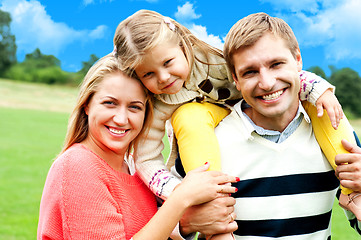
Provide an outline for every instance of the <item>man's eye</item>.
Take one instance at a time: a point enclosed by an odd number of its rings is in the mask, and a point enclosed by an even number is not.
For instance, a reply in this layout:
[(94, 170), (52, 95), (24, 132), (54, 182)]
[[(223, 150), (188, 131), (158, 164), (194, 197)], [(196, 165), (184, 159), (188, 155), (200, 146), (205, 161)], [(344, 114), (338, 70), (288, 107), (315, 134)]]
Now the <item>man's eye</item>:
[(275, 67), (281, 66), (279, 65), (283, 64), (283, 62), (277, 62), (273, 64), (270, 66), (274, 68)]
[(243, 77), (248, 77), (253, 75), (257, 73), (257, 71), (253, 70), (249, 70), (251, 71), (245, 71), (247, 72), (243, 73)]

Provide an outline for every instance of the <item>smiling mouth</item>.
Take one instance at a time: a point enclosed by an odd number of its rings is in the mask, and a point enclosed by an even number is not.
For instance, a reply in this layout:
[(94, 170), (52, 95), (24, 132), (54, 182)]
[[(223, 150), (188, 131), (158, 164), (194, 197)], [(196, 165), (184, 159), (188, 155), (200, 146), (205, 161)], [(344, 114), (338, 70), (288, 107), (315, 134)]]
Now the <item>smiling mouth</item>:
[(262, 96), (260, 97), (264, 100), (270, 101), (268, 100), (274, 100), (278, 98), (283, 94), (284, 90), (283, 88), (282, 90), (280, 90), (271, 94)]
[(109, 131), (115, 134), (123, 134), (127, 131), (125, 130), (119, 130), (112, 128), (108, 127)]
[(175, 79), (174, 81), (167, 85), (162, 89), (165, 89), (170, 88), (172, 85), (173, 87), (173, 85), (176, 81)]

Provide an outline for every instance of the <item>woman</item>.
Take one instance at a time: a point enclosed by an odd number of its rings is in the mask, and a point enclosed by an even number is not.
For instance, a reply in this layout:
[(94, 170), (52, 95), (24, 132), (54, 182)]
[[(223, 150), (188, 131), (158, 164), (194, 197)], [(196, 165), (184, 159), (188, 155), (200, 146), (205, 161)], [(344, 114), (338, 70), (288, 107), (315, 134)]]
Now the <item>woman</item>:
[(151, 98), (139, 81), (128, 77), (123, 73), (115, 58), (111, 55), (107, 55), (98, 61), (89, 71), (85, 77), (81, 87), (76, 105), (70, 118), (64, 149), (54, 162), (47, 176), (40, 207), (39, 221), (37, 239), (44, 239), (167, 239), (183, 214), (188, 207), (206, 202), (214, 199), (218, 196), (235, 192), (235, 188), (224, 183), (235, 182), (236, 178), (212, 171), (207, 171), (209, 163), (191, 172), (176, 189), (158, 211), (155, 197), (134, 171), (132, 156), (132, 152), (137, 150), (138, 143), (146, 137), (148, 127), (152, 118), (152, 105)]

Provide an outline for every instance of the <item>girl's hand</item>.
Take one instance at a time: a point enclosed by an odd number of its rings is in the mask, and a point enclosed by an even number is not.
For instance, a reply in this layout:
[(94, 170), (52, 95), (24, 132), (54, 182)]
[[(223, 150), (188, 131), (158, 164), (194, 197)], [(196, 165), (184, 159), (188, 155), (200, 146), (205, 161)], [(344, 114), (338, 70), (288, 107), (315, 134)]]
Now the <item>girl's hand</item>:
[(341, 119), (343, 118), (343, 110), (336, 97), (332, 92), (331, 90), (326, 90), (319, 98), (316, 102), (317, 114), (318, 117), (322, 117), (323, 115), (324, 110), (326, 110), (329, 117), (332, 125), (335, 130), (337, 129)]
[(228, 195), (237, 191), (236, 188), (226, 183), (230, 183), (239, 181), (239, 178), (227, 175), (217, 171), (206, 171), (209, 167), (209, 163), (204, 164), (204, 165), (189, 172), (183, 180), (182, 183), (177, 186), (175, 190), (182, 196), (184, 197), (185, 201), (188, 201), (188, 206), (198, 205), (212, 200), (218, 197), (228, 196)]

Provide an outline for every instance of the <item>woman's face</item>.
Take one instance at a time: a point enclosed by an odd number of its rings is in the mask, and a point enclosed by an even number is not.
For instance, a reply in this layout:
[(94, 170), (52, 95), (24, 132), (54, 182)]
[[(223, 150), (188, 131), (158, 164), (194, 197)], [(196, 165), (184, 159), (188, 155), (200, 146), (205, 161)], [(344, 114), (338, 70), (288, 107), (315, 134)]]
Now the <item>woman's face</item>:
[(106, 75), (98, 87), (96, 92), (85, 109), (88, 116), (89, 131), (88, 138), (93, 146), (100, 149), (104, 152), (113, 152), (117, 154), (124, 154), (127, 150), (130, 144), (140, 132), (143, 126), (146, 109), (146, 96), (141, 83), (137, 80), (128, 77), (122, 73), (119, 72)]

